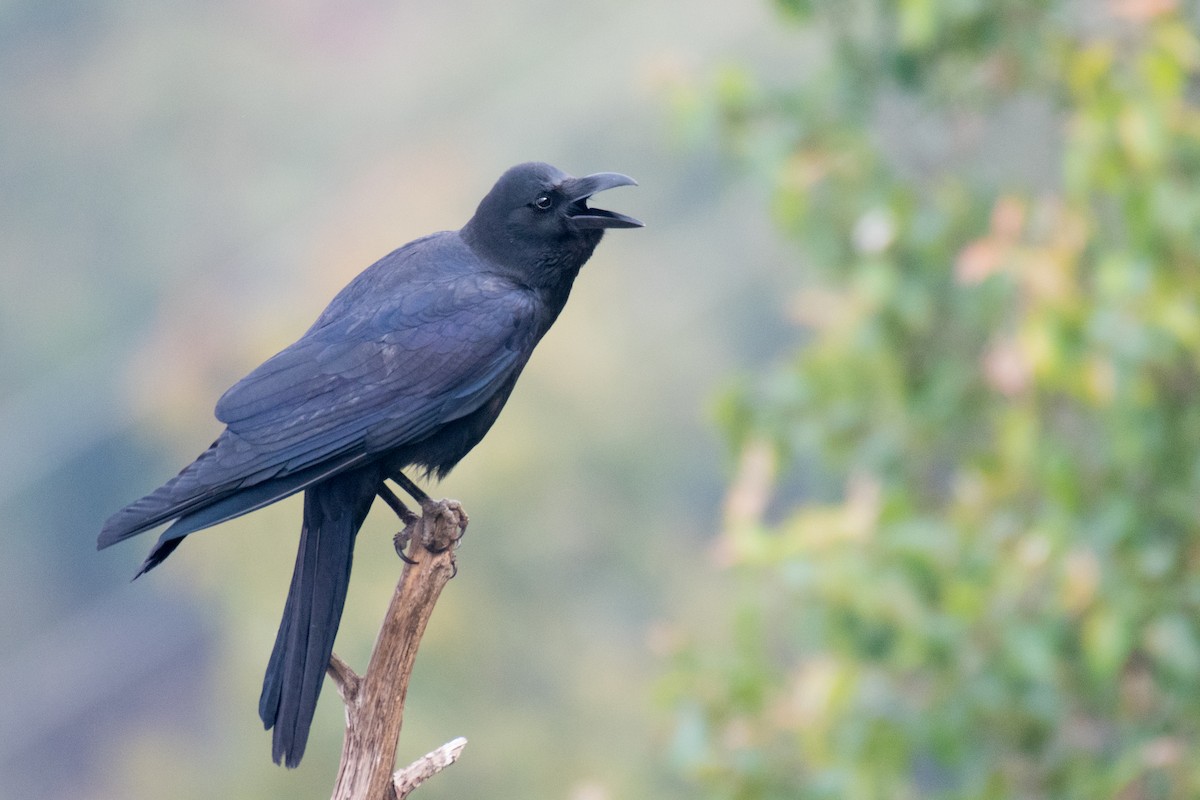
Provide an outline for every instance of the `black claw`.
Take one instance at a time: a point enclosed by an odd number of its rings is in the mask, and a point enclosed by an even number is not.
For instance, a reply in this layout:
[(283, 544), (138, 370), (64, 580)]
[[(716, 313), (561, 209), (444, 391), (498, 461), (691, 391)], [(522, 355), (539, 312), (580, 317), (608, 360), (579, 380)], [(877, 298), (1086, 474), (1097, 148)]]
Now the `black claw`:
[(399, 558), (407, 564), (415, 566), (418, 562), (407, 555), (405, 551), (412, 539), (412, 530), (410, 525), (403, 530), (396, 533), (393, 538), (394, 548)]

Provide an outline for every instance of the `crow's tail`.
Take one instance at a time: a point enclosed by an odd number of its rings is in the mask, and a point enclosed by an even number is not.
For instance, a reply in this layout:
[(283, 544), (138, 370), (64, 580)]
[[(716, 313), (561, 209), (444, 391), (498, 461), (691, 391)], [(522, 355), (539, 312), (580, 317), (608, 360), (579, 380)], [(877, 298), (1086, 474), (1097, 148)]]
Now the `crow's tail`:
[(266, 729), (274, 728), (272, 754), (275, 762), (297, 767), (304, 752), (317, 701), (329, 663), (349, 583), (354, 542), (381, 481), (376, 469), (360, 469), (341, 474), (309, 487), (305, 492), (303, 528), (295, 567), (280, 626), (266, 672), (258, 710)]

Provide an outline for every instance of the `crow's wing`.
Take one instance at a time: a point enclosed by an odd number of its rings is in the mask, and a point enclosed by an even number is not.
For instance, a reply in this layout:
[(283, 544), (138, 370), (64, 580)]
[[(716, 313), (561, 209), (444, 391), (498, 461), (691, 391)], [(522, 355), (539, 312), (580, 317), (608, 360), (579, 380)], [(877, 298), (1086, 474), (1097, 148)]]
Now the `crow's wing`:
[(344, 316), (317, 328), (243, 378), (218, 401), (215, 415), (248, 447), (250, 458), (239, 470), (275, 471), (270, 478), (306, 469), (347, 450), (382, 452), (424, 438), (444, 424), (477, 410), (526, 360), (536, 338), (536, 299), (506, 281), (482, 276), (458, 276), (452, 279), (424, 284), (393, 302), (367, 312)]
[(161, 488), (110, 516), (99, 538), (101, 548), (178, 517), (186, 517), (164, 536), (171, 539), (266, 505), (375, 455), (427, 437), (441, 425), (476, 411), (523, 366), (538, 337), (538, 303), (532, 295), (499, 278), (462, 274), (442, 280), (406, 285), (404, 293), (353, 305), (348, 312), (328, 318), (233, 386), (218, 402), (215, 414), (228, 427), (208, 451)]

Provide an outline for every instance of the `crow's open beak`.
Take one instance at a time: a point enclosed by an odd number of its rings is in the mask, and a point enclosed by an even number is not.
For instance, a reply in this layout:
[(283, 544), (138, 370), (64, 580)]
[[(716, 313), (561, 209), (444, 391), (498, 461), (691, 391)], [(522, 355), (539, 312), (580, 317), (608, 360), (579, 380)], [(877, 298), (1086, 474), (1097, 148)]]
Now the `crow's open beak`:
[(587, 201), (592, 195), (605, 190), (622, 186), (636, 186), (637, 182), (624, 174), (604, 172), (568, 180), (562, 185), (561, 189), (569, 199), (567, 218), (574, 227), (581, 229), (630, 228), (643, 227), (644, 223), (634, 218), (618, 213), (602, 209), (587, 207)]

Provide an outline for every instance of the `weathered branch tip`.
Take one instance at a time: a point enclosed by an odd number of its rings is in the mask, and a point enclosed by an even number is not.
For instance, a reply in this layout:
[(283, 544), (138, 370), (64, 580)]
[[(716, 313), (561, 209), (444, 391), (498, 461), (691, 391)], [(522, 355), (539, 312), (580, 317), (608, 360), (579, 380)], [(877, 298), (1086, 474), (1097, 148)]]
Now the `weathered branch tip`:
[(458, 737), (422, 757), (403, 769), (396, 772), (393, 777), (393, 783), (398, 800), (403, 800), (416, 788), (431, 777), (457, 761), (467, 743), (466, 737)]

